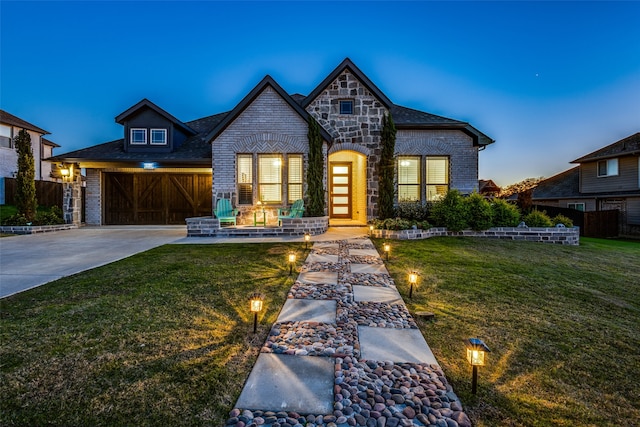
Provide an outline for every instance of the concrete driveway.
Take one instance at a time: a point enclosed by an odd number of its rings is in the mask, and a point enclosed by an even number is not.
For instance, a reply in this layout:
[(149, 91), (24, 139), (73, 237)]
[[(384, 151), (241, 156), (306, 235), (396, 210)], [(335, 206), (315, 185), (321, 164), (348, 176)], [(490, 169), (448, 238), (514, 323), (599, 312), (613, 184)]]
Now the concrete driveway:
[(61, 278), (116, 261), (161, 245), (184, 239), (186, 235), (186, 226), (140, 227), (132, 226), (128, 227), (108, 226), (106, 227), (86, 227), (66, 231), (0, 238), (0, 299), (8, 296)]

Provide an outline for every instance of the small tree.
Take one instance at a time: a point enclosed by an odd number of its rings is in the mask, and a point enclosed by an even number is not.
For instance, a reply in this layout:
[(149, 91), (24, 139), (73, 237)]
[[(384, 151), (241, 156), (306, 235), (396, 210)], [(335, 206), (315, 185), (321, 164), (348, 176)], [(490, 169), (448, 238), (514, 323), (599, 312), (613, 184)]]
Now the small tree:
[(477, 231), (488, 230), (492, 225), (493, 214), (490, 203), (482, 196), (475, 192), (465, 199), (464, 200), (468, 209), (468, 224), (471, 229)]
[(307, 175), (307, 183), (308, 205), (306, 211), (307, 215), (312, 216), (323, 216), (325, 207), (323, 180), (323, 167), (324, 165), (322, 151), (322, 139), (319, 126), (315, 119), (309, 115), (308, 133), (309, 147), (309, 153)]
[(35, 168), (30, 136), (26, 130), (22, 129), (14, 140), (18, 158), (17, 163), (18, 170), (16, 178), (15, 201), (18, 214), (24, 216), (29, 221), (33, 221), (36, 215), (37, 205), (35, 185)]
[(523, 217), (523, 221), (525, 222), (527, 226), (532, 227), (543, 227), (545, 228), (554, 226), (550, 218), (545, 211), (532, 210), (531, 212)]
[(396, 128), (391, 115), (387, 116), (385, 113), (382, 120), (381, 145), (381, 152), (380, 161), (378, 165), (378, 180), (379, 186), (378, 209), (378, 215), (380, 219), (392, 218), (394, 214), (394, 159), (396, 135)]

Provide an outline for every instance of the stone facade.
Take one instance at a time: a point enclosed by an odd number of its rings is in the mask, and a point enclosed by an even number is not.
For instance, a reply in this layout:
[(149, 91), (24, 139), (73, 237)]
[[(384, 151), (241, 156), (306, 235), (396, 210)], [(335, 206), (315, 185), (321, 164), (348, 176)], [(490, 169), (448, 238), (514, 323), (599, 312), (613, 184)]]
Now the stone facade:
[(211, 217), (200, 217), (186, 219), (187, 227), (187, 235), (190, 237), (272, 237), (295, 236), (302, 236), (306, 233), (313, 235), (319, 235), (328, 231), (328, 217), (315, 217), (288, 219), (282, 219), (282, 226), (258, 227), (220, 227), (218, 219)]
[[(379, 162), (381, 153), (380, 138), (382, 119), (384, 115), (389, 113), (380, 100), (376, 98), (349, 69), (345, 69), (339, 76), (322, 91), (306, 108), (307, 112), (312, 115), (327, 132), (334, 137), (334, 144), (342, 144), (345, 148), (362, 153), (365, 152), (367, 156), (366, 172), (367, 182), (366, 194), (367, 218), (374, 218), (377, 214), (377, 207), (378, 187), (376, 166)], [(339, 104), (340, 100), (353, 100), (353, 114), (345, 115), (340, 113)], [(352, 149), (353, 145), (359, 145), (364, 149)]]

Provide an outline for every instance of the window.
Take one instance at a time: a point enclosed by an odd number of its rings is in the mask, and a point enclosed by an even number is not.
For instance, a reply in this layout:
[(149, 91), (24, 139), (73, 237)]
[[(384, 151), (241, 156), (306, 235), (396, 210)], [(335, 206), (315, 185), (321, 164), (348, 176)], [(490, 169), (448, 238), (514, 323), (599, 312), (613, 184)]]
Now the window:
[(420, 156), (410, 157), (402, 156), (398, 158), (398, 202), (417, 201), (421, 200), (420, 193)]
[(614, 159), (610, 159), (598, 161), (597, 168), (598, 168), (597, 172), (597, 176), (600, 177), (613, 176), (618, 175), (618, 158)]
[(238, 204), (253, 204), (253, 159), (251, 154), (237, 154), (237, 180)]
[(568, 203), (567, 206), (568, 208), (577, 210), (583, 212), (585, 211), (585, 204), (583, 203)]
[(166, 145), (167, 143), (167, 130), (165, 129), (151, 129), (151, 144), (160, 145)]
[(13, 148), (12, 141), (12, 130), (11, 126), (4, 125), (0, 125), (0, 147), (9, 148)]
[(258, 157), (258, 190), (260, 200), (264, 203), (282, 203), (282, 157), (277, 154), (260, 154)]
[(340, 110), (340, 114), (349, 115), (353, 114), (353, 100), (340, 100), (339, 103)]
[(288, 202), (292, 203), (299, 199), (303, 199), (303, 159), (302, 155), (297, 154), (295, 155), (288, 155)]
[(146, 144), (147, 142), (147, 130), (145, 129), (136, 128), (132, 128), (130, 132), (131, 132), (130, 139), (130, 144), (139, 144), (137, 145)]
[(426, 201), (432, 201), (437, 200), (443, 197), (447, 192), (449, 188), (449, 161), (448, 157), (426, 157), (426, 171), (425, 175), (426, 193)]

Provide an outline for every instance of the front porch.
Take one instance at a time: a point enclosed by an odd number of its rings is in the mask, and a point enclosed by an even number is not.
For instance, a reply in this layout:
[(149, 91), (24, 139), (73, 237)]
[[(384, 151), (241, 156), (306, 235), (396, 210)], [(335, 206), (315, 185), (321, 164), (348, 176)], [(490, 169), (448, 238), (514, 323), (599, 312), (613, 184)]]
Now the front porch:
[(188, 237), (270, 237), (303, 236), (306, 232), (313, 236), (323, 234), (327, 232), (329, 225), (329, 217), (283, 218), (281, 226), (273, 225), (262, 226), (244, 225), (221, 227), (218, 219), (211, 217), (199, 217), (186, 219)]

